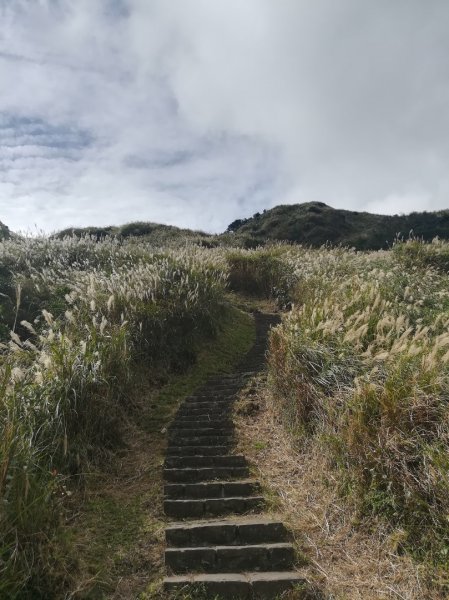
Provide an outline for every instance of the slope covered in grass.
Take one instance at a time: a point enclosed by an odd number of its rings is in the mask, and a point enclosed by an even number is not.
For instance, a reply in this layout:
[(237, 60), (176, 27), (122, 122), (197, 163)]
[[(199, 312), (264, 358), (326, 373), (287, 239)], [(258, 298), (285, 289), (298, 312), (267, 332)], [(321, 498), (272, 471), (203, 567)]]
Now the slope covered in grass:
[(172, 244), (178, 241), (199, 241), (206, 240), (211, 236), (201, 231), (196, 231), (158, 223), (137, 221), (128, 223), (120, 226), (94, 227), (76, 228), (72, 227), (57, 232), (53, 237), (60, 239), (75, 237), (80, 238), (89, 236), (97, 240), (101, 240), (107, 237), (113, 237), (121, 240), (125, 240), (131, 238), (137, 238), (156, 245), (164, 245), (168, 243)]
[[(88, 236), (97, 241), (110, 237), (120, 241), (132, 239), (137, 242), (144, 241), (156, 247), (168, 245), (181, 246), (187, 243), (194, 243), (204, 248), (227, 247), (255, 248), (274, 241), (291, 242), (312, 247), (319, 247), (325, 244), (348, 246), (360, 250), (373, 250), (390, 248), (398, 236), (407, 240), (410, 236), (428, 241), (438, 237), (444, 240), (449, 238), (449, 210), (435, 212), (415, 212), (405, 215), (381, 215), (364, 212), (335, 209), (321, 202), (310, 202), (301, 204), (280, 205), (247, 218), (239, 218), (230, 224), (226, 232), (217, 235), (158, 223), (137, 221), (118, 226), (76, 228), (70, 227), (53, 234), (52, 238), (61, 239), (73, 237), (82, 238)], [(11, 238), (11, 231), (0, 222), (0, 240)]]
[(0, 598), (55, 598), (65, 584), (64, 569), (54, 567), (64, 554), (57, 545), (60, 522), (72, 486), (80, 483), (93, 464), (100, 464), (123, 443), (123, 421), (133, 407), (130, 396), (135, 365), (143, 364), (155, 385), (161, 385), (172, 373), (181, 373), (194, 364), (202, 344), (217, 334), (228, 309), (224, 300), (226, 277), (224, 262), (198, 248), (154, 252), (144, 244), (123, 244), (111, 238), (97, 243), (90, 238), (57, 240), (45, 238), (23, 238), (3, 242), (0, 246), (0, 262), (8, 278), (8, 294), (2, 296), (2, 340), (0, 355)]
[[(132, 392), (141, 365), (152, 391), (151, 409), (140, 422), (144, 434), (161, 438), (174, 405), (214, 370), (230, 364), (251, 338), (240, 313), (235, 313), (229, 302), (256, 304), (261, 297), (289, 310), (271, 336), (269, 385), (277, 418), (283, 421), (294, 446), (305, 445), (322, 458), (320, 472), (356, 510), (359, 522), (398, 540), (394, 551), (406, 553), (434, 574), (447, 570), (449, 541), (448, 418), (449, 376), (449, 244), (438, 240), (429, 245), (415, 240), (395, 245), (392, 251), (365, 252), (327, 247), (314, 250), (282, 243), (254, 250), (171, 245), (158, 248), (142, 239), (75, 237), (62, 239), (16, 238), (0, 242), (1, 291), (0, 306), (0, 598), (52, 598), (70, 588), (73, 556), (60, 539), (62, 520), (70, 514), (72, 501), (92, 473), (127, 447), (126, 426), (140, 402)], [(114, 501), (98, 502), (98, 510), (111, 512), (119, 524), (123, 521)], [(212, 351), (219, 332), (224, 350), (219, 360)], [(434, 584), (443, 593), (446, 585), (442, 579)], [(229, 295), (229, 288), (246, 299)]]
[(263, 243), (269, 240), (277, 240), (288, 241), (315, 247), (328, 243), (353, 247), (359, 250), (374, 250), (391, 246), (398, 234), (407, 239), (411, 232), (425, 240), (431, 240), (437, 236), (444, 239), (449, 239), (449, 211), (414, 213), (398, 216), (378, 215), (369, 213), (335, 209), (321, 202), (311, 202), (302, 204), (282, 205), (255, 215), (248, 219), (240, 219), (231, 224), (228, 229), (240, 236), (245, 236), (254, 243)]
[[(449, 542), (449, 481), (448, 476), (449, 424), (447, 401), (449, 391), (449, 275), (422, 262), (410, 264), (407, 249), (400, 245), (394, 251), (363, 254), (341, 249), (292, 249), (283, 256), (293, 271), (294, 282), (289, 292), (295, 306), (272, 335), (270, 351), (270, 383), (279, 413), (297, 443), (312, 443), (328, 460), (328, 467), (342, 494), (358, 504), (360, 516), (365, 519), (382, 518), (393, 531), (400, 531), (400, 548), (427, 564), (446, 568)], [(421, 250), (427, 258), (442, 253), (440, 241)]]

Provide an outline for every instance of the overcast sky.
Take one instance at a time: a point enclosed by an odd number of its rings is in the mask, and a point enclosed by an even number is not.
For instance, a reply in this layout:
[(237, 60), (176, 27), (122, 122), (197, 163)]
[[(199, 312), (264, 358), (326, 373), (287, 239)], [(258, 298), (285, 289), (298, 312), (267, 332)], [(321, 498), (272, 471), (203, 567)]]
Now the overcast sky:
[(449, 208), (449, 0), (0, 0), (0, 219), (15, 230), (40, 228), (49, 231), (69, 226), (120, 224), (134, 220), (147, 220), (221, 232), (233, 220), (282, 203), (322, 201), (335, 207), (389, 213)]

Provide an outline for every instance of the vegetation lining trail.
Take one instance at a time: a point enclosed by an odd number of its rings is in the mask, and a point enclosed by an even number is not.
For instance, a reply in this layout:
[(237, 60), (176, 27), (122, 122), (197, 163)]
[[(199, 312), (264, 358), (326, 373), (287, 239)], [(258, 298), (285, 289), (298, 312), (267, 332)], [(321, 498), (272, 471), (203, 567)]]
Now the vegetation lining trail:
[(194, 363), (202, 345), (216, 336), (228, 307), (225, 300), (226, 274), (222, 265), (196, 246), (179, 250), (159, 249), (140, 243), (123, 243), (110, 239), (99, 242), (91, 238), (76, 239), (14, 238), (0, 243), (0, 598), (61, 598), (67, 589), (71, 589), (76, 571), (76, 554), (61, 539), (61, 530), (72, 509), (73, 502), (87, 475), (109, 464), (124, 445), (124, 424), (135, 410), (130, 398), (136, 366), (145, 364), (148, 378), (157, 389), (172, 376), (185, 372)]
[[(59, 537), (87, 475), (112, 463), (125, 444), (124, 423), (135, 416), (131, 392), (136, 367), (142, 364), (155, 390), (192, 368), (206, 342), (214, 339), (229, 308), (228, 289), (273, 299), (292, 310), (271, 337), (269, 385), (279, 414), (297, 445), (309, 444), (326, 459), (324, 477), (335, 482), (341, 495), (358, 506), (358, 523), (397, 540), (394, 552), (410, 554), (424, 569), (437, 593), (447, 593), (449, 487), (448, 474), (449, 316), (449, 244), (438, 240), (428, 245), (416, 240), (396, 244), (391, 251), (362, 253), (342, 248), (311, 249), (281, 244), (255, 250), (208, 248), (194, 244), (157, 249), (141, 240), (13, 238), (0, 243), (0, 598), (58, 598), (72, 587), (77, 562)], [(170, 399), (189, 394), (193, 388), (174, 391)], [(166, 413), (158, 423), (164, 429)]]
[(171, 376), (169, 381), (160, 389), (154, 387), (149, 370), (143, 365), (135, 372), (135, 386), (129, 400), (136, 407), (125, 434), (126, 447), (117, 454), (104, 472), (97, 472), (90, 476), (84, 498), (76, 519), (67, 530), (80, 558), (76, 582), (77, 598), (123, 600), (159, 600), (162, 594), (161, 583), (163, 577), (164, 531), (166, 523), (163, 511), (163, 488), (162, 469), (166, 446), (166, 431), (180, 402), (212, 376), (231, 372), (253, 344), (255, 336), (254, 320), (245, 312), (230, 308), (222, 320), (220, 332), (216, 338), (203, 342), (195, 363), (184, 373)]

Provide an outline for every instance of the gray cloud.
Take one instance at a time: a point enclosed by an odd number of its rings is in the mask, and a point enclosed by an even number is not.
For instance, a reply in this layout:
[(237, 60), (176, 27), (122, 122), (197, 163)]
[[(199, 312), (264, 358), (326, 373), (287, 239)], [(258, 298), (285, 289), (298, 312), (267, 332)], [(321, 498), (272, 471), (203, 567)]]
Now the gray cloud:
[(121, 0), (17, 0), (13, 3), (0, 0), (0, 218), (15, 230), (37, 225), (48, 230), (72, 225), (107, 224), (143, 219), (222, 231), (231, 220), (280, 203), (322, 200), (334, 206), (391, 213), (446, 208), (449, 189), (449, 122), (448, 3), (443, 0), (380, 0), (374, 3), (367, 0), (244, 0)]

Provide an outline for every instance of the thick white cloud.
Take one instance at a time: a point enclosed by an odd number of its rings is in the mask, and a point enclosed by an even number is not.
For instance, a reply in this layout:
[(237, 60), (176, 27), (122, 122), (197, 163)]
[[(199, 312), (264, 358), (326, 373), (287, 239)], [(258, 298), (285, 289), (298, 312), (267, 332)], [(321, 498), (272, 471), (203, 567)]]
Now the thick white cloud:
[(449, 4), (444, 0), (378, 0), (276, 0), (14, 0), (0, 0), (0, 218), (14, 229), (36, 226), (49, 230), (70, 225), (107, 224), (143, 219), (220, 231), (235, 218), (281, 203), (320, 200), (335, 206), (390, 213), (446, 208), (449, 189), (449, 75), (448, 50)]

